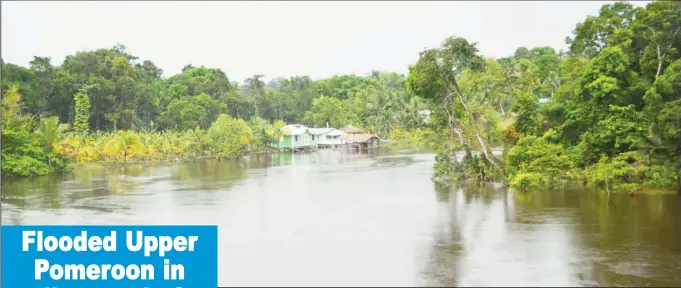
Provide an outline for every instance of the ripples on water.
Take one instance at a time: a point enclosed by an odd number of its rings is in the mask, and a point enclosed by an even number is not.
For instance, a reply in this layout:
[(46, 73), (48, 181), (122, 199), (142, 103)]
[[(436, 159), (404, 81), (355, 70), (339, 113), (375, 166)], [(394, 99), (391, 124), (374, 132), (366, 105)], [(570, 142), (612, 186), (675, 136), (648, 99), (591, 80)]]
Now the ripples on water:
[(681, 286), (681, 196), (640, 196), (632, 199), (624, 195), (608, 196), (589, 191), (546, 191), (516, 192), (497, 184), (473, 187), (442, 189), (430, 182), (434, 155), (409, 152), (364, 154), (335, 151), (321, 151), (317, 153), (253, 156), (231, 161), (137, 165), (122, 167), (89, 166), (64, 175), (2, 182), (2, 224), (218, 224), (220, 233), (219, 264), (221, 286), (315, 286), (416, 286)]

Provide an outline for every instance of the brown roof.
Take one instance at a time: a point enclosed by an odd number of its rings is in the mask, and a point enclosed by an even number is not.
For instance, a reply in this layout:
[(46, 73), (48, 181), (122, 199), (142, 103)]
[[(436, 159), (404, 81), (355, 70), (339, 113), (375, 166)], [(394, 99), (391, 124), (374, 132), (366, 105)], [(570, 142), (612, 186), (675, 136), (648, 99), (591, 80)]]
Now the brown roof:
[(373, 134), (346, 134), (342, 136), (342, 140), (346, 142), (355, 143), (361, 143), (366, 142), (371, 139), (374, 138), (380, 141), (380, 138)]
[(347, 133), (363, 133), (364, 131), (358, 128), (351, 125), (348, 125), (344, 127), (338, 130), (342, 130), (340, 131)]

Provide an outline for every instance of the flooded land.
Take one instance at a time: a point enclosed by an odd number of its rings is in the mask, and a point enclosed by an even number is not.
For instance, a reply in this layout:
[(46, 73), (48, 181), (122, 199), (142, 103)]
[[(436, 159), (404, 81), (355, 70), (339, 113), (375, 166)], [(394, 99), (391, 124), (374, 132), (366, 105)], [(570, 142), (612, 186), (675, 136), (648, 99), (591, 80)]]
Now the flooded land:
[(297, 286), (328, 285), (413, 286), (681, 286), (681, 197), (615, 194), (610, 195), (589, 191), (541, 191), (521, 192), (499, 185), (446, 188), (435, 187), (431, 179), (434, 155), (409, 152), (356, 153), (326, 150), (313, 153), (252, 156), (236, 160), (113, 166), (84, 166), (62, 175), (2, 181), (2, 224), (214, 224), (219, 226), (219, 286)]

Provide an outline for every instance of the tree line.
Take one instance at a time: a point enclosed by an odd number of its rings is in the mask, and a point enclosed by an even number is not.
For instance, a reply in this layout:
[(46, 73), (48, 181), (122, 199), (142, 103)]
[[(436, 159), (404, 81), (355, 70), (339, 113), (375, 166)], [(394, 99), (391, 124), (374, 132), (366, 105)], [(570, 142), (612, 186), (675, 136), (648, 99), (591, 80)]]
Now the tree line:
[[(81, 51), (66, 57), (62, 65), (54, 66), (49, 57), (35, 57), (28, 68), (2, 61), (3, 91), (9, 91), (14, 85), (21, 96), (22, 113), (40, 118), (58, 117), (60, 123), (74, 124), (81, 118), (88, 131), (105, 131), (150, 129), (167, 130), (206, 129), (222, 114), (246, 120), (256, 117), (269, 121), (282, 120), (288, 123), (304, 123), (317, 126), (329, 122), (334, 125), (351, 123), (388, 133), (382, 126), (391, 127), (394, 123), (381, 123), (381, 116), (374, 111), (389, 107), (399, 111), (412, 112), (421, 107), (418, 99), (405, 90), (405, 75), (375, 71), (366, 76), (342, 75), (314, 81), (309, 76), (280, 77), (264, 82), (264, 75), (255, 75), (240, 83), (230, 80), (221, 69), (186, 65), (179, 74), (164, 78), (162, 70), (149, 61), (142, 61), (127, 52), (125, 46), (119, 44), (112, 48), (92, 51)], [(396, 116), (400, 122), (414, 121), (405, 113)], [(82, 111), (78, 109), (79, 101), (89, 101)]]
[[(681, 188), (681, 11), (677, 2), (655, 1), (643, 7), (637, 7), (625, 2), (604, 5), (597, 16), (590, 16), (576, 26), (572, 35), (566, 39), (569, 49), (559, 53), (548, 47), (518, 48), (513, 56), (500, 59), (485, 59), (479, 55), (476, 45), (458, 37), (447, 38), (439, 47), (422, 51), (418, 62), (411, 66), (406, 86), (416, 95), (428, 100), (435, 111), (436, 125), (440, 136), (446, 140), (436, 158), (434, 179), (449, 183), (452, 179), (484, 181), (501, 178), (511, 185), (525, 189), (535, 186), (554, 188), (576, 183), (606, 190), (638, 192), (666, 188)], [(504, 147), (503, 157), (496, 157), (490, 151), (490, 144)], [(452, 155), (461, 149), (467, 152), (461, 161)], [(511, 121), (506, 118), (509, 110), (512, 114)]]
[(248, 153), (268, 151), (280, 136), (278, 130), (286, 123), (300, 123), (315, 127), (341, 127), (350, 123), (388, 138), (394, 129), (410, 130), (427, 126), (419, 112), (426, 104), (406, 89), (406, 76), (395, 73), (375, 71), (366, 76), (340, 75), (314, 81), (308, 76), (280, 77), (265, 81), (263, 75), (254, 75), (241, 83), (230, 80), (221, 69), (186, 65), (179, 74), (164, 78), (162, 70), (150, 61), (141, 61), (120, 44), (111, 48), (77, 52), (66, 57), (61, 65), (54, 65), (49, 57), (34, 57), (28, 68), (2, 61), (3, 115), (3, 154), (2, 175), (42, 175), (67, 168), (69, 162), (113, 161), (117, 162), (205, 157), (233, 157)]
[[(508, 57), (493, 59), (480, 56), (475, 44), (461, 37), (448, 37), (440, 46), (420, 52), (419, 61), (410, 65), (408, 75), (376, 71), (364, 76), (338, 75), (315, 81), (306, 75), (266, 80), (264, 75), (255, 75), (238, 84), (219, 69), (186, 65), (179, 74), (165, 78), (159, 68), (128, 53), (124, 46), (75, 53), (55, 67), (48, 57), (35, 57), (28, 68), (2, 62), (3, 114), (3, 174), (40, 175), (59, 168), (62, 162), (123, 161), (207, 156), (229, 157), (266, 150), (280, 137), (278, 130), (285, 123), (300, 123), (315, 127), (354, 125), (410, 145), (426, 146), (437, 152), (434, 177), (437, 182), (502, 180), (515, 187), (563, 187), (571, 182), (612, 191), (681, 188), (681, 9), (675, 2), (656, 1), (639, 8), (623, 1), (604, 5), (596, 16), (586, 17), (566, 40), (569, 49), (560, 52), (550, 47), (521, 47)], [(504, 155), (496, 156), (490, 151), (499, 146)], [(420, 112), (433, 111), (428, 123)], [(454, 156), (456, 151), (465, 151), (462, 160)], [(27, 168), (40, 165), (45, 169)]]

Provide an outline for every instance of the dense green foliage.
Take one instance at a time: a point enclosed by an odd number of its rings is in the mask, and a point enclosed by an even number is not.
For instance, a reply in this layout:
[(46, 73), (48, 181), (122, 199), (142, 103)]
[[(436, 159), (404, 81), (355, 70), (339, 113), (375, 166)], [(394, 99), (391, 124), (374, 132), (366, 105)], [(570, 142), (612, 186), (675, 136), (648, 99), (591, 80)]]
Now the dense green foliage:
[(89, 97), (87, 94), (87, 89), (82, 89), (74, 95), (75, 108), (74, 131), (81, 133), (87, 133), (89, 129), (89, 116), (90, 104)]
[(54, 171), (62, 170), (67, 166), (54, 152), (51, 145), (58, 139), (66, 128), (63, 124), (59, 125), (58, 120), (54, 117), (43, 119), (38, 123), (40, 127), (36, 127), (36, 121), (31, 117), (27, 117), (21, 113), (21, 97), (18, 86), (12, 85), (4, 93), (2, 100), (2, 175), (17, 175), (21, 176), (38, 175), (44, 175)]
[[(569, 51), (558, 53), (548, 47), (518, 48), (513, 56), (496, 60), (480, 58), (475, 44), (458, 37), (447, 38), (440, 47), (423, 51), (418, 62), (410, 66), (407, 87), (417, 95), (429, 100), (435, 109), (438, 125), (450, 144), (438, 154), (435, 179), (469, 179), (486, 180), (488, 175), (503, 176), (511, 185), (523, 188), (534, 186), (560, 187), (570, 181), (607, 190), (632, 191), (659, 188), (681, 188), (681, 53), (681, 10), (675, 3), (658, 1), (639, 8), (620, 2), (603, 6), (599, 15), (589, 17), (577, 26), (572, 37), (568, 37)], [(490, 145), (503, 145), (503, 157), (496, 157), (491, 152)], [(464, 160), (456, 161), (452, 152), (464, 148)], [(474, 151), (481, 151), (482, 166)], [(509, 118), (507, 109), (513, 112)]]
[[(673, 2), (656, 1), (639, 8), (623, 2), (604, 5), (598, 15), (587, 17), (566, 40), (569, 50), (557, 52), (551, 47), (518, 48), (512, 56), (492, 60), (480, 56), (476, 44), (459, 37), (449, 37), (438, 47), (422, 51), (406, 77), (395, 73), (374, 72), (367, 76), (341, 75), (315, 81), (304, 75), (263, 81), (264, 75), (255, 75), (238, 84), (219, 69), (186, 65), (180, 74), (164, 78), (161, 70), (149, 61), (140, 61), (122, 46), (74, 53), (55, 67), (48, 57), (35, 57), (28, 68), (2, 62), (3, 114), (3, 175), (45, 174), (65, 167), (63, 159), (76, 162), (144, 160), (210, 156), (233, 157), (248, 153), (269, 151), (282, 135), (279, 129), (286, 123), (302, 123), (313, 127), (355, 125), (385, 137), (437, 151), (434, 180), (439, 182), (503, 180), (514, 186), (526, 189), (533, 186), (561, 187), (571, 182), (612, 191), (681, 188), (681, 38), (681, 8)], [(429, 120), (424, 122), (423, 110), (433, 111)], [(59, 123), (71, 124), (72, 130)], [(493, 153), (497, 146), (503, 153)]]
[[(378, 133), (382, 137), (389, 137), (393, 131), (407, 131), (427, 126), (418, 110), (425, 108), (421, 100), (406, 91), (404, 76), (394, 73), (374, 72), (367, 76), (343, 75), (317, 80), (304, 76), (273, 79), (267, 83), (263, 81), (263, 75), (255, 75), (241, 84), (229, 80), (222, 70), (187, 65), (180, 74), (163, 79), (161, 70), (149, 61), (139, 61), (120, 44), (112, 48), (78, 52), (67, 57), (61, 65), (55, 67), (48, 57), (36, 57), (27, 68), (2, 61), (3, 107), (11, 111), (3, 115), (3, 175), (30, 175), (43, 174), (64, 168), (63, 159), (73, 162), (152, 160), (204, 157), (233, 157), (248, 153), (269, 151), (281, 135), (279, 129), (286, 123), (300, 123), (315, 127), (340, 127), (350, 124)], [(39, 137), (41, 129), (33, 122), (56, 124), (60, 129), (58, 134), (51, 134), (49, 144)], [(71, 131), (58, 123), (70, 124)]]

